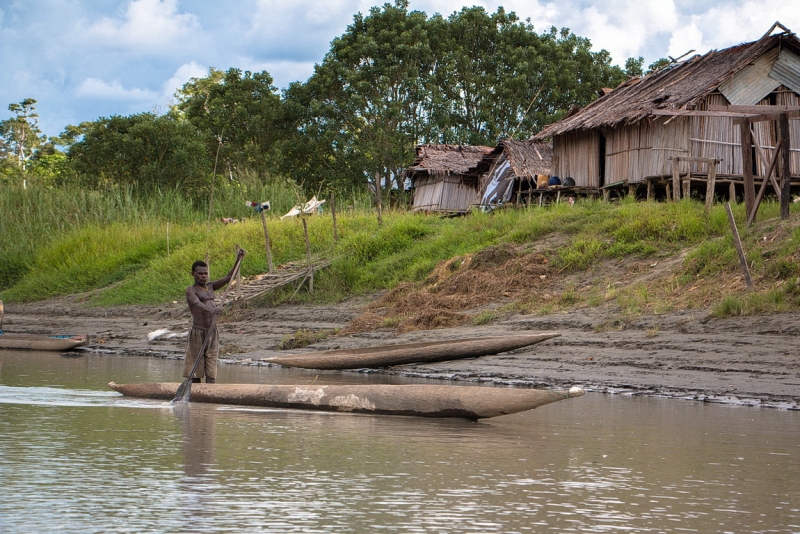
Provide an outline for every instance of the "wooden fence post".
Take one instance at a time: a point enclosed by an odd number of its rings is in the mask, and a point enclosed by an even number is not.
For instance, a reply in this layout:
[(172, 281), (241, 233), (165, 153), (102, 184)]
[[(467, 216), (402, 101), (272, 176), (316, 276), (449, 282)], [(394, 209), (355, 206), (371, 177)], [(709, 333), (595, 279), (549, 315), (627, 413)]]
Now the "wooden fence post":
[(268, 265), (269, 273), (272, 273), (274, 269), (273, 264), (271, 253), (271, 247), (269, 235), (264, 213), (263, 209), (260, 213), (260, 216), (265, 237), (265, 244), (266, 256)]
[(746, 259), (733, 215), (730, 207), (730, 203), (726, 203), (726, 207), (727, 213), (733, 236), (734, 245), (736, 247), (742, 269), (749, 289), (753, 290), (753, 285)]
[(335, 193), (332, 192), (330, 198), (330, 205), (332, 216), (333, 233), (334, 241), (338, 243), (338, 233), (336, 216), (335, 201)]
[(382, 226), (382, 189), (380, 177), (379, 173), (375, 172), (375, 184), (377, 205), (378, 217), (378, 224)]

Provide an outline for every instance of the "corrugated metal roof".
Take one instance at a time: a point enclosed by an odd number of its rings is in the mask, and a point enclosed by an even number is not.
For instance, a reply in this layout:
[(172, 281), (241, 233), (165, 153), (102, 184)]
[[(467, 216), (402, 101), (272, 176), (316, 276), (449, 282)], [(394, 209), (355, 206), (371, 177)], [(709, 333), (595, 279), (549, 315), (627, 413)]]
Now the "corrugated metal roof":
[(775, 47), (756, 59), (753, 63), (745, 67), (738, 72), (729, 80), (719, 86), (719, 90), (728, 100), (732, 105), (755, 105), (777, 88), (781, 82), (769, 77), (778, 56), (778, 48)]
[(789, 50), (784, 48), (781, 52), (769, 76), (796, 93), (800, 93), (800, 57)]

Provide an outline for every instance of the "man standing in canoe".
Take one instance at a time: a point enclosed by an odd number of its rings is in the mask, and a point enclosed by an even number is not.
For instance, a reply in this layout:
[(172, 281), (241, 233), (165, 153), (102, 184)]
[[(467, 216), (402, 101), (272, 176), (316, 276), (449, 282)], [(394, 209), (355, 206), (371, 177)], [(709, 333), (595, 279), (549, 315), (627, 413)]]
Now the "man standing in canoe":
[[(214, 291), (227, 285), (233, 276), (237, 266), (245, 255), (245, 251), (240, 249), (237, 253), (236, 262), (228, 274), (224, 277), (211, 282), (208, 281), (209, 272), (207, 264), (202, 261), (196, 261), (192, 266), (192, 275), (194, 279), (194, 284), (186, 288), (186, 297), (192, 316), (192, 327), (189, 332), (187, 343), (183, 376), (188, 378), (198, 357), (204, 358), (203, 365), (198, 365), (191, 382), (197, 383), (201, 382), (202, 377), (206, 376), (206, 383), (215, 383), (219, 352), (219, 339), (216, 318), (220, 311), (216, 308), (214, 298)], [(203, 355), (199, 354), (207, 335), (209, 340)]]

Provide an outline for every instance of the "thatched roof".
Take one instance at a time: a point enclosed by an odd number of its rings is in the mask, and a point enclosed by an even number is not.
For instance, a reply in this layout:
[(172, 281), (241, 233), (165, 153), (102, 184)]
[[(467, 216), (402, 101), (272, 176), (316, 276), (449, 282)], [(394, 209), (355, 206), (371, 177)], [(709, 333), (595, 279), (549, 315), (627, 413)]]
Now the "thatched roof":
[(515, 174), (519, 178), (536, 180), (536, 175), (549, 175), (551, 171), (551, 165), (553, 153), (552, 143), (529, 140), (518, 141), (510, 139), (504, 139), (499, 142), (498, 146), (483, 158), (480, 163), (473, 168), (470, 174), (481, 175), (489, 171), (492, 165), (501, 154), (505, 154)]
[(484, 155), (492, 151), (492, 147), (478, 146), (452, 145), (435, 144), (425, 144), (416, 146), (416, 159), (405, 171), (406, 175), (411, 176), (418, 173), (433, 175), (439, 175), (462, 174), (480, 162)]
[[(766, 52), (778, 47), (800, 52), (800, 39), (777, 22), (770, 31), (757, 41), (746, 43), (719, 51), (713, 50), (702, 56), (696, 55), (685, 61), (672, 64), (645, 77), (633, 78), (619, 85), (616, 89), (562, 120), (546, 127), (533, 138), (538, 140), (577, 130), (590, 130), (622, 124), (631, 124), (652, 116), (656, 110), (691, 110), (709, 94), (715, 91)], [(780, 26), (785, 32), (769, 36), (775, 26)], [(791, 88), (796, 91), (800, 88)]]

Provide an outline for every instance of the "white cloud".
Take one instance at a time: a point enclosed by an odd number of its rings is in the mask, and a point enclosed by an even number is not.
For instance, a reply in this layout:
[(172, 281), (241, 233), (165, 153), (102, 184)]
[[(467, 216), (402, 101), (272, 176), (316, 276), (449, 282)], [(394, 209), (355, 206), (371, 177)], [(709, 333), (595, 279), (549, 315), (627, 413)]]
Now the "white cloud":
[(177, 90), (181, 88), (192, 78), (203, 78), (207, 76), (208, 72), (208, 68), (200, 65), (195, 62), (191, 62), (186, 64), (181, 65), (172, 76), (163, 83), (161, 97), (163, 101), (169, 103), (174, 99), (174, 95)]
[(125, 89), (119, 81), (107, 82), (97, 78), (87, 78), (80, 83), (75, 92), (76, 96), (80, 98), (93, 99), (112, 100), (128, 102), (154, 102), (158, 100), (159, 94), (150, 90), (137, 88)]
[(140, 52), (161, 53), (167, 54), (186, 45), (187, 40), (191, 41), (200, 31), (200, 21), (194, 14), (177, 12), (177, 0), (131, 0), (128, 5), (123, 20), (106, 17), (88, 25), (82, 20), (83, 33), (91, 39), (101, 41), (104, 46), (135, 49)]
[(343, 34), (357, 12), (367, 13), (373, 2), (362, 0), (319, 0), (307, 2), (289, 2), (281, 0), (257, 0), (250, 30), (243, 37), (243, 42), (252, 50), (261, 51), (260, 56), (278, 59), (296, 59), (303, 61), (310, 59), (320, 62), (330, 42), (334, 37)]
[(677, 59), (694, 49), (694, 52), (682, 58), (687, 59), (695, 54), (704, 54), (708, 51), (708, 47), (703, 41), (703, 34), (697, 25), (697, 21), (693, 21), (683, 25), (672, 34), (665, 56), (667, 55)]
[(575, 34), (590, 37), (594, 50), (607, 49), (616, 62), (621, 64), (629, 57), (644, 55), (644, 51), (651, 42), (672, 31), (678, 25), (678, 15), (673, 1), (651, 2), (636, 0), (619, 0), (603, 4), (589, 6), (581, 11), (581, 20), (572, 29)]
[(315, 62), (311, 61), (255, 61), (249, 58), (240, 58), (239, 64), (243, 70), (249, 70), (252, 72), (260, 72), (266, 70), (273, 78), (273, 85), (280, 89), (285, 88), (291, 83), (297, 81), (305, 82), (313, 73)]

